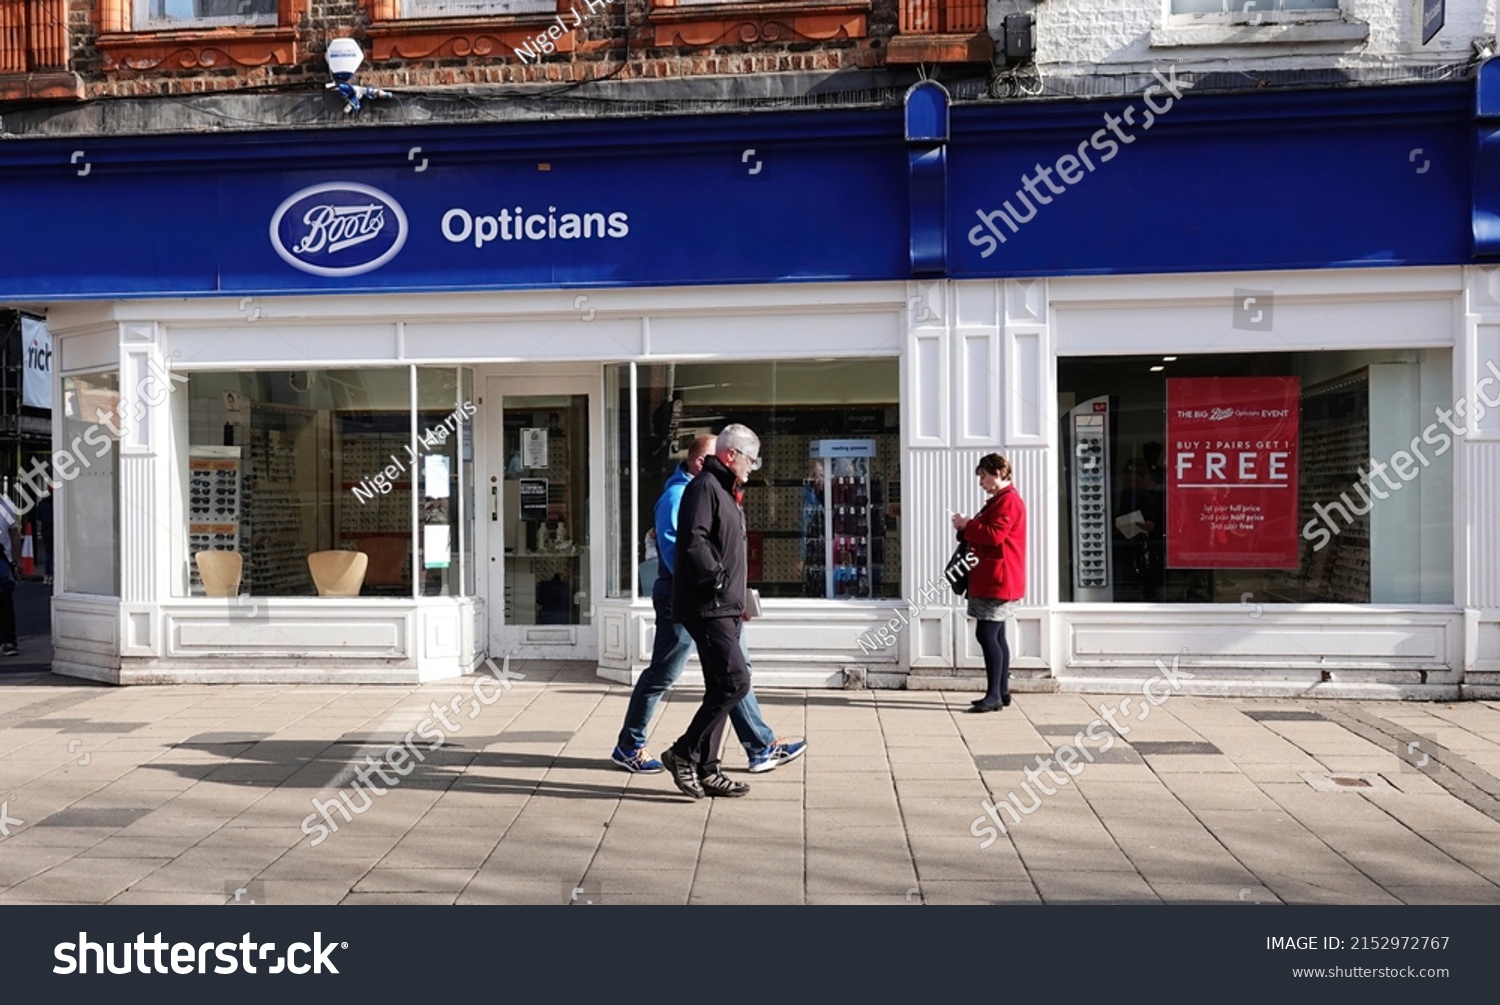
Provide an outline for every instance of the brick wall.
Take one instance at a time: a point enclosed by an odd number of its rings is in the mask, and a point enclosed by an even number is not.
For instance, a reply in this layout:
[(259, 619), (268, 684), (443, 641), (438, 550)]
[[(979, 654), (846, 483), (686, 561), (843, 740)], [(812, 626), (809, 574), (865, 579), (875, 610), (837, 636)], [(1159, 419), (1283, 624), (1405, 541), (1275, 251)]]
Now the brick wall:
[[(747, 14), (736, 17), (734, 4), (670, 8), (671, 20), (649, 0), (614, 0), (569, 34), (567, 48), (530, 63), (516, 56), (514, 47), (546, 27), (546, 15), (519, 21), (507, 18), (461, 19), (452, 38), (439, 47), (400, 44), (394, 35), (415, 23), (375, 19), (372, 12), (395, 9), (400, 0), (281, 0), (286, 16), (277, 40), (239, 46), (226, 44), (236, 29), (132, 35), (139, 48), (99, 48), (100, 26), (112, 17), (125, 24), (131, 0), (48, 0), (49, 6), (65, 13), (72, 61), (84, 97), (178, 95), (256, 88), (319, 87), (328, 79), (322, 55), (327, 39), (348, 34), (360, 40), (369, 55), (358, 81), (367, 85), (409, 89), (538, 82), (570, 83), (608, 76), (619, 81), (882, 67), (886, 42), (897, 32), (899, 0), (871, 0), (868, 10), (833, 0), (762, 0), (741, 5)], [(1118, 76), (1123, 80), (1172, 63), (1192, 71), (1386, 67), (1395, 72), (1412, 63), (1452, 63), (1468, 56), (1471, 39), (1496, 34), (1496, 0), (1447, 0), (1447, 27), (1428, 47), (1419, 43), (1420, 0), (1342, 0), (1346, 19), (1368, 26), (1367, 37), (1355, 42), (1303, 44), (1232, 43), (1181, 47), (1153, 45), (1152, 33), (1166, 25), (1169, 0), (988, 0), (988, 24), (997, 36), (1002, 16), (1024, 10), (1037, 17), (1038, 65), (1043, 81)], [(587, 9), (587, 0), (563, 0), (562, 6)], [(703, 14), (676, 36), (681, 20)], [(844, 10), (844, 20), (829, 19), (828, 10)], [(0, 87), (0, 99), (19, 96)]]
[[(526, 39), (547, 27), (546, 14), (521, 22), (507, 18), (465, 19), (460, 43), (424, 56), (376, 57), (380, 31), (399, 30), (412, 22), (371, 23), (375, 5), (361, 0), (309, 0), (289, 28), (293, 33), (282, 50), (292, 55), (259, 66), (259, 52), (215, 52), (235, 29), (130, 36), (149, 48), (144, 52), (116, 54), (113, 68), (99, 47), (101, 0), (59, 0), (68, 5), (73, 69), (82, 76), (85, 95), (89, 98), (191, 94), (253, 87), (320, 86), (329, 78), (322, 55), (328, 39), (350, 34), (362, 43), (368, 55), (356, 81), (372, 87), (417, 88), (533, 82), (578, 82), (608, 74), (612, 79), (667, 78), (709, 74), (737, 75), (882, 66), (884, 42), (896, 32), (897, 0), (873, 0), (869, 9), (855, 13), (863, 30), (855, 37), (810, 38), (800, 34), (796, 10), (817, 10), (789, 1), (782, 12), (755, 21), (757, 31), (733, 21), (719, 37), (705, 44), (658, 44), (647, 18), (647, 0), (615, 0), (570, 34), (571, 52), (557, 52), (533, 62), (518, 58), (510, 47), (480, 39), (499, 25), (523, 25)], [(575, 5), (588, 14), (587, 0), (564, 0), (563, 6)], [(827, 34), (827, 18), (816, 26)], [(740, 42), (747, 34), (757, 41)]]

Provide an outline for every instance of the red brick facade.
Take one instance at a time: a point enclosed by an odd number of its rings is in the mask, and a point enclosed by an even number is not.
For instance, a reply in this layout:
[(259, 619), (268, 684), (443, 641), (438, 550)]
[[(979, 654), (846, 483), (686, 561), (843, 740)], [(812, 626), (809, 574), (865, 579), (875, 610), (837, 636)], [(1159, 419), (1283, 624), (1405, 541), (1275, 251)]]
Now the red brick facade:
[[(607, 75), (616, 80), (883, 67), (889, 41), (898, 34), (899, 5), (931, 0), (759, 0), (682, 4), (675, 0), (593, 0), (556, 0), (556, 11), (518, 15), (416, 19), (400, 18), (401, 0), (279, 0), (275, 21), (188, 30), (136, 31), (132, 23), (132, 4), (148, 0), (0, 0), (0, 101), (193, 94), (259, 86), (316, 85), (329, 79), (322, 55), (328, 39), (348, 34), (358, 40), (368, 55), (357, 81), (372, 87), (409, 88), (537, 82), (580, 82)], [(540, 51), (535, 40), (551, 28), (550, 53)], [(940, 3), (974, 3), (970, 0), (935, 0)]]

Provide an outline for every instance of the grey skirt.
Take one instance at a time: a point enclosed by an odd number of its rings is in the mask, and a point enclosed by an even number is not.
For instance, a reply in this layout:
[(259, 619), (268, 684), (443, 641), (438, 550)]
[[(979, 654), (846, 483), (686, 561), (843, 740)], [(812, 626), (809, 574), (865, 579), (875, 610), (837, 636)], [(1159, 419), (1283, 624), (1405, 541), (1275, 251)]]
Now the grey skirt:
[(968, 601), (967, 615), (979, 621), (1002, 621), (1013, 618), (1019, 601), (1005, 601), (996, 599), (976, 598), (970, 597)]

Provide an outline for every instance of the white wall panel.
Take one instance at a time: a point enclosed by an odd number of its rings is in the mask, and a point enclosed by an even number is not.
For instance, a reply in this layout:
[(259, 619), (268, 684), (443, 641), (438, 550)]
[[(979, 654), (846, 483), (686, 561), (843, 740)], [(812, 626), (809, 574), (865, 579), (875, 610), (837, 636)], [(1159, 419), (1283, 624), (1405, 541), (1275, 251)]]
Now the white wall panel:
[(1000, 327), (1000, 285), (994, 280), (968, 280), (952, 282), (956, 312), (957, 327), (964, 328), (974, 327), (994, 329)]
[(148, 456), (127, 455), (119, 457), (119, 498), (117, 519), (119, 530), (121, 600), (127, 604), (148, 603), (156, 599), (155, 581), (161, 571), (157, 556), (167, 554), (167, 543), (162, 534), (165, 529), (155, 516), (157, 510), (150, 502), (154, 497), (155, 459)]
[(1007, 324), (1020, 325), (1034, 325), (1046, 323), (1048, 311), (1048, 281), (1043, 279), (1004, 280), (1005, 319)]
[(1465, 269), (1465, 283), (1467, 310), (1472, 314), (1500, 314), (1500, 267), (1492, 266), (1477, 266)]
[(320, 614), (314, 606), (299, 612), (278, 611), (275, 619), (226, 619), (220, 614), (206, 617), (180, 610), (171, 612), (171, 657), (212, 654), (256, 656), (269, 655), (316, 656), (322, 658), (352, 659), (406, 655), (409, 626), (407, 614), (393, 614), (389, 620), (378, 620), (366, 612), (329, 610)]
[(408, 360), (483, 361), (526, 362), (540, 360), (615, 360), (628, 359), (645, 352), (641, 321), (636, 318), (583, 320), (582, 314), (566, 318), (528, 321), (459, 322), (447, 323), (408, 322), (404, 326), (403, 352)]
[(1467, 527), (1469, 579), (1465, 606), (1483, 609), (1500, 608), (1500, 501), (1500, 442), (1470, 442), (1463, 448), (1464, 490), (1458, 494), (1458, 520)]
[(262, 320), (234, 325), (169, 329), (166, 340), (167, 348), (180, 354), (174, 360), (175, 366), (226, 364), (245, 368), (282, 366), (287, 369), (304, 369), (351, 363), (369, 364), (398, 358), (397, 326), (393, 323), (343, 324), (303, 324), (270, 322)]
[(836, 313), (729, 316), (720, 314), (696, 316), (651, 315), (651, 349), (652, 355), (685, 358), (712, 354), (732, 358), (782, 358), (806, 356), (813, 346), (820, 356), (859, 355), (895, 355), (901, 351), (906, 311), (850, 311)]
[(902, 421), (909, 447), (937, 447), (946, 445), (948, 433), (950, 373), (947, 364), (947, 339), (944, 332), (914, 334), (910, 341), (910, 349), (904, 370), (903, 400), (906, 406)]
[(943, 576), (944, 565), (957, 544), (949, 516), (955, 511), (973, 512), (969, 505), (974, 492), (960, 493), (952, 473), (954, 469), (953, 451), (919, 449), (908, 452), (902, 463), (903, 567), (902, 597), (919, 611), (919, 630), (910, 655), (914, 665), (950, 665), (951, 643), (933, 634), (957, 599)]
[[(1496, 385), (1500, 383), (1491, 369), (1500, 370), (1500, 317), (1488, 323), (1476, 323), (1472, 329), (1472, 352), (1459, 354), (1462, 372), (1459, 395), (1466, 399), (1469, 424), (1471, 428), (1470, 439), (1500, 439), (1500, 408), (1490, 406), (1483, 400), (1494, 401), (1500, 400)], [(1472, 421), (1477, 406), (1483, 406), (1477, 422)], [(1455, 417), (1455, 423), (1463, 424), (1464, 416)]]
[(1056, 327), (1057, 351), (1062, 354), (1089, 355), (1133, 354), (1145, 346), (1162, 353), (1249, 352), (1350, 348), (1443, 346), (1454, 344), (1454, 299), (1379, 299), (1377, 294), (1364, 303), (1339, 303), (1336, 323), (1331, 323), (1328, 298), (1275, 297), (1271, 330), (1247, 330), (1234, 327), (1232, 284), (1227, 283), (1218, 302), (1170, 304), (1162, 303), (1058, 306)]
[(1330, 606), (1266, 609), (1254, 622), (1228, 606), (1209, 611), (1199, 607), (1150, 613), (1138, 605), (1113, 605), (1107, 609), (1065, 608), (1055, 613), (1063, 646), (1058, 676), (1148, 676), (1158, 660), (1169, 666), (1177, 658), (1184, 669), (1251, 681), (1258, 679), (1300, 679), (1339, 671), (1343, 680), (1394, 681), (1418, 672), (1422, 683), (1456, 682), (1463, 652), (1464, 615)]
[(1003, 395), (1006, 425), (1004, 441), (1008, 446), (1045, 445), (1049, 437), (1055, 381), (1045, 328), (1012, 326), (1007, 328), (1004, 335), (1006, 365)]
[(905, 321), (910, 327), (943, 329), (947, 327), (947, 320), (952, 314), (947, 301), (948, 285), (944, 280), (916, 280), (908, 283)]
[(953, 441), (954, 446), (973, 446), (998, 445), (1003, 439), (1000, 425), (1002, 389), (1006, 386), (1001, 366), (998, 332), (991, 330), (958, 330), (953, 333), (958, 371), (953, 385), (960, 390), (955, 405), (956, 434)]

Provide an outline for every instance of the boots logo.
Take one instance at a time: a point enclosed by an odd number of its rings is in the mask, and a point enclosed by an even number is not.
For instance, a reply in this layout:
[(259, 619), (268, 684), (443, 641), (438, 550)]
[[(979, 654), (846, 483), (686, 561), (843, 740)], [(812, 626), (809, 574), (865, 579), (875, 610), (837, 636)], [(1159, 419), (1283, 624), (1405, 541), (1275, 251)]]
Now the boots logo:
[(404, 245), (408, 232), (408, 218), (394, 198), (373, 187), (351, 182), (333, 182), (301, 189), (283, 201), (272, 218), (269, 231), (272, 245), (280, 257), (295, 268), (314, 275), (339, 277), (357, 275), (377, 269), (395, 257)]

